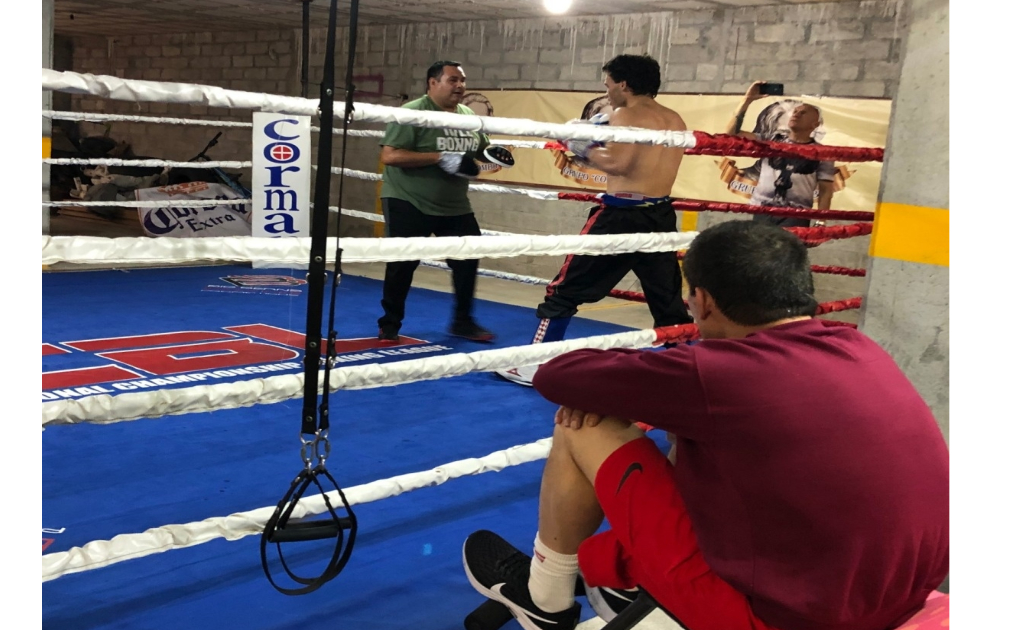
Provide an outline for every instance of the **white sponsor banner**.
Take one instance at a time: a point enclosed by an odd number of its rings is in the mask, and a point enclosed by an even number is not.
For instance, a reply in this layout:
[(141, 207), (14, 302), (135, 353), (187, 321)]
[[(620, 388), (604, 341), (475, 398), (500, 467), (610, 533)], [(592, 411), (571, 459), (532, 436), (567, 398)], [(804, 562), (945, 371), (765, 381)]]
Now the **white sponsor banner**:
[[(251, 230), (250, 226), (251, 214), (249, 203), (241, 202), (235, 205), (188, 206), (184, 207), (166, 206), (139, 209), (140, 222), (147, 236), (187, 238), (236, 236), (248, 236)], [(229, 187), (223, 184), (203, 182), (190, 182), (182, 184), (155, 188), (138, 189), (134, 192), (138, 201), (179, 201), (240, 199), (239, 195)]]
[(273, 113), (253, 112), (252, 188), (253, 204), (252, 237), (309, 237), (311, 164), (310, 159), (310, 117)]

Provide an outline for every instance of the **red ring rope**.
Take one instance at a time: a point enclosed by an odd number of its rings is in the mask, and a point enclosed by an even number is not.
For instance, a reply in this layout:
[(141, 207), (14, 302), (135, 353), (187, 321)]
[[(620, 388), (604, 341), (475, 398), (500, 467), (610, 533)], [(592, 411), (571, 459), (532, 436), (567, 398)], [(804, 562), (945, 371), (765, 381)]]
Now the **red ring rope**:
[(850, 276), (857, 277), (866, 277), (866, 269), (839, 267), (841, 266), (831, 266), (811, 265), (811, 271), (815, 273), (819, 273)]
[[(654, 328), (656, 335), (656, 343), (677, 343), (689, 341), (699, 338), (699, 333), (696, 324), (682, 324), (678, 325)], [(859, 296), (848, 299), (822, 303), (818, 305), (817, 315), (860, 308), (863, 300)], [(825, 326), (857, 326), (848, 322), (820, 319)]]
[(646, 303), (646, 298), (644, 294), (639, 292), (627, 291), (614, 289), (609, 293), (609, 297), (630, 301)]
[(840, 326), (845, 327), (858, 328), (857, 324), (851, 322), (847, 322), (838, 320), (820, 319), (823, 325), (828, 326)]
[(795, 157), (818, 160), (839, 160), (853, 162), (883, 161), (884, 151), (880, 148), (827, 146), (816, 144), (798, 144), (756, 140), (723, 134), (710, 134), (698, 131), (693, 131), (697, 145), (686, 152), (690, 154), (747, 157)]
[(672, 205), (675, 209), (686, 211), (709, 211), (774, 215), (794, 218), (843, 220), (848, 221), (873, 221), (875, 213), (864, 211), (827, 210), (796, 207), (782, 207), (760, 206), (736, 203), (693, 200), (675, 200)]
[[(692, 131), (697, 143), (694, 148), (685, 150), (685, 154), (739, 157), (767, 157), (800, 158), (821, 160), (857, 162), (882, 161), (884, 156), (884, 150), (880, 148), (834, 146), (815, 144), (798, 144), (750, 139), (726, 134), (710, 134), (699, 131)], [(544, 144), (544, 149), (567, 150), (561, 142), (549, 141)]]
[(808, 228), (796, 227), (784, 228), (790, 231), (802, 240), (807, 241), (838, 239), (848, 238), (870, 234), (872, 231), (872, 224), (868, 223), (858, 223), (849, 225)]
[[(781, 207), (763, 206), (735, 203), (698, 200), (675, 200), (671, 203), (676, 210), (687, 211), (712, 211), (751, 214), (758, 214), (811, 219), (827, 219), (851, 221), (873, 221), (875, 213), (863, 211), (825, 210), (797, 207)], [(563, 200), (601, 203), (601, 198), (592, 193), (572, 192), (558, 192), (558, 199)]]

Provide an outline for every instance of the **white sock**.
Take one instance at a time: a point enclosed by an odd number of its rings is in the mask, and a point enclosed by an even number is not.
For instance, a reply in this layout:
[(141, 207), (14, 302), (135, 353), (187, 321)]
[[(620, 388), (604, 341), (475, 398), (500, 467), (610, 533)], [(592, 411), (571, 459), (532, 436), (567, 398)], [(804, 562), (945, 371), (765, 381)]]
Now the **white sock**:
[(575, 587), (579, 568), (577, 555), (560, 554), (552, 550), (542, 543), (538, 534), (535, 539), (529, 582), (529, 592), (536, 606), (546, 612), (557, 612), (566, 610), (573, 605), (575, 598)]

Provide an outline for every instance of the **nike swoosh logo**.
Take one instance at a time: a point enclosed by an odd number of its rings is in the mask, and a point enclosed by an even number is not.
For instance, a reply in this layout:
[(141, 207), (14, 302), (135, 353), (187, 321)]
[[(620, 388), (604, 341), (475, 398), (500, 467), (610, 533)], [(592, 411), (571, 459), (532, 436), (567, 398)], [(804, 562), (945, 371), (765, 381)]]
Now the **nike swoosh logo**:
[(630, 474), (636, 471), (640, 472), (642, 475), (643, 468), (641, 464), (637, 462), (632, 462), (626, 469), (621, 479), (615, 494), (618, 494), (621, 490)]
[[(557, 628), (558, 623), (555, 621), (541, 617), (524, 608), (516, 606), (517, 609), (534, 620), (548, 627)], [(502, 587), (506, 585), (505, 582), (493, 585), (492, 590), (496, 591), (502, 598), (506, 600), (504, 603), (510, 602), (501, 591)]]

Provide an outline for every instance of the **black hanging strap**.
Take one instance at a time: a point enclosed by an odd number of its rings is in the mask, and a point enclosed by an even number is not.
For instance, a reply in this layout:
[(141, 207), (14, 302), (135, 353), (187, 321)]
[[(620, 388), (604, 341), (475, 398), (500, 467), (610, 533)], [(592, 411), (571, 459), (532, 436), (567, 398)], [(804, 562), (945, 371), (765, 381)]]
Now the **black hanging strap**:
[[(323, 469), (314, 474), (300, 473), (294, 480), (265, 527), (261, 540), (261, 561), (265, 575), (276, 590), (287, 595), (301, 595), (315, 591), (338, 575), (347, 563), (354, 546), (356, 530), (356, 518), (344, 494), (330, 473)], [(335, 543), (326, 567), (319, 576), (312, 578), (299, 577), (290, 569), (284, 557), (281, 545), (287, 543), (306, 542), (333, 539)], [(306, 521), (291, 521), (292, 513), (311, 484), (315, 484), (326, 504), (331, 518)], [(268, 544), (276, 545), (278, 558), (284, 570), (291, 579), (301, 586), (293, 587), (283, 587), (274, 580), (267, 554)], [(329, 488), (325, 488), (320, 481), (320, 477), (326, 478), (339, 496), (347, 515), (341, 517), (328, 496)]]
[[(351, 555), (357, 531), (356, 517), (343, 492), (325, 466), (330, 452), (328, 404), (330, 389), (330, 372), (336, 357), (335, 345), (337, 333), (334, 329), (335, 300), (341, 277), (341, 249), (335, 251), (329, 325), (322, 400), (318, 408), (318, 380), (321, 362), (322, 326), (326, 274), (326, 251), (334, 123), (335, 43), (337, 0), (331, 0), (323, 77), (320, 92), (320, 128), (313, 208), (310, 224), (311, 248), (308, 275), (307, 319), (304, 353), (304, 382), (300, 437), (303, 468), (294, 479), (265, 526), (260, 545), (262, 567), (269, 581), (280, 592), (290, 595), (300, 595), (315, 591), (340, 573)], [(311, 578), (300, 577), (287, 566), (281, 544), (318, 541), (334, 539), (335, 543), (327, 566), (319, 576)], [(343, 168), (349, 122), (354, 108), (352, 82), (359, 0), (352, 0), (350, 18), (342, 160)], [(325, 504), (328, 518), (307, 519), (293, 516), (300, 502), (313, 486)], [(274, 581), (267, 554), (269, 544), (276, 544), (279, 560), (287, 574), (299, 587), (282, 587)], [(336, 494), (342, 505), (336, 506), (331, 498)], [(330, 482), (327, 487), (321, 482), (322, 478)]]

